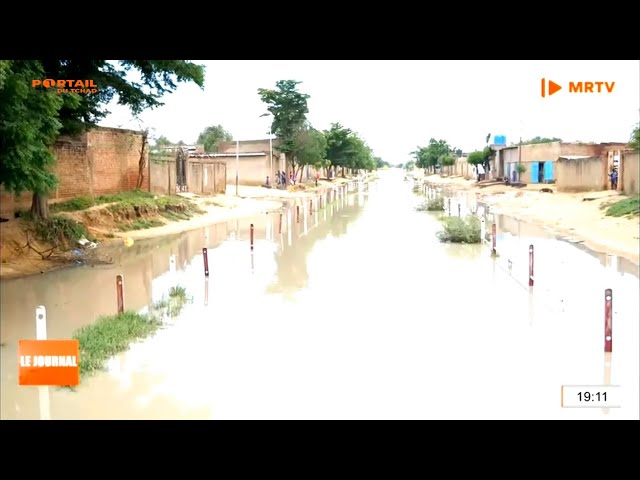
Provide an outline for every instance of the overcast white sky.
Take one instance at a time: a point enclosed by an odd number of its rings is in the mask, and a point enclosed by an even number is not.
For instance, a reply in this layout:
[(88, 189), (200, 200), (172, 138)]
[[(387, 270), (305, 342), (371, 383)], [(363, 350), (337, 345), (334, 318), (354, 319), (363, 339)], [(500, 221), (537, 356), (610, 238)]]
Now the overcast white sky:
[[(276, 80), (292, 79), (302, 81), (299, 90), (310, 95), (308, 118), (315, 128), (326, 129), (333, 122), (339, 122), (357, 132), (370, 144), (375, 154), (392, 163), (406, 162), (417, 145), (426, 145), (431, 137), (444, 139), (454, 146), (467, 151), (483, 148), (487, 133), (507, 135), (507, 143), (536, 136), (559, 137), (565, 141), (626, 142), (640, 117), (640, 61), (356, 61), (255, 61), (240, 60), (236, 61), (194, 61), (206, 65), (205, 90), (191, 84), (180, 84), (175, 92), (162, 98), (165, 105), (140, 116), (155, 136), (164, 135), (174, 142), (194, 143), (199, 133), (208, 125), (221, 124), (239, 140), (268, 138), (270, 119), (259, 116), (267, 111), (257, 93), (257, 88), (274, 88)], [(569, 81), (599, 81), (616, 82), (612, 93), (592, 94), (568, 93)], [(120, 128), (139, 128), (127, 108), (110, 104), (111, 114), (100, 124)], [(551, 97), (541, 98), (541, 77), (553, 80), (564, 88)]]

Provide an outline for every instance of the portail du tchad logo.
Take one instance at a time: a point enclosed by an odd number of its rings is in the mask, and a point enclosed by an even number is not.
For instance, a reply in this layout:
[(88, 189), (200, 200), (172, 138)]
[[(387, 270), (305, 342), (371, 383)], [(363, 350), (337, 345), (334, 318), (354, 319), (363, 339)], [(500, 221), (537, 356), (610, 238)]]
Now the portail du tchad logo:
[(57, 88), (57, 93), (96, 93), (98, 90), (94, 80), (64, 80), (60, 79), (56, 80), (52, 79), (39, 80), (35, 79), (32, 82), (32, 88), (43, 87), (47, 89), (53, 88)]
[(20, 340), (18, 345), (19, 367), (19, 385), (24, 386), (76, 386), (80, 383), (79, 366), (79, 340)]

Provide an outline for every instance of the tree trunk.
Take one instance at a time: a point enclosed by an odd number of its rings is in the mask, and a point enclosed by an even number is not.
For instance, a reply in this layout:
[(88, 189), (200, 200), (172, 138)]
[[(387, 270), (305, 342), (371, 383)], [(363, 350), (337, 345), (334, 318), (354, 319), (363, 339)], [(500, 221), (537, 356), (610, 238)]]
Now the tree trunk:
[(146, 129), (143, 133), (142, 144), (140, 151), (139, 166), (138, 177), (136, 185), (136, 189), (141, 189), (144, 182), (144, 172), (146, 168), (146, 151), (148, 132)]
[(49, 214), (48, 197), (46, 194), (34, 192), (32, 198), (31, 214), (33, 218), (38, 218), (45, 219), (49, 218)]

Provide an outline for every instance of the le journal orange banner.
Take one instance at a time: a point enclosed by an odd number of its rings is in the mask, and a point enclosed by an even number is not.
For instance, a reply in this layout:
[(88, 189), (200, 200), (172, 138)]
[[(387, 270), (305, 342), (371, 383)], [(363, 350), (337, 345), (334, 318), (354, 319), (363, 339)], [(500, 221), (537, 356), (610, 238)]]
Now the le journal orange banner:
[(75, 386), (80, 383), (79, 358), (79, 340), (20, 340), (18, 347), (19, 375), (19, 385), (24, 386)]

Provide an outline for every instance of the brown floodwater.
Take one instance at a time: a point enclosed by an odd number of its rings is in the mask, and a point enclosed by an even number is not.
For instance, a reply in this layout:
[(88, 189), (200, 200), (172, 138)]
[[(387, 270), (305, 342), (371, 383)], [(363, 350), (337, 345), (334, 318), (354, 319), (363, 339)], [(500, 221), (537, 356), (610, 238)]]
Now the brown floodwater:
[[(498, 258), (490, 258), (491, 242), (480, 245), (441, 244), (436, 237), (440, 214), (414, 211), (423, 196), (414, 194), (400, 171), (390, 170), (364, 192), (351, 193), (312, 213), (303, 208), (298, 223), (295, 210), (284, 210), (281, 227), (278, 213), (231, 221), (171, 237), (141, 241), (113, 250), (114, 265), (95, 267), (84, 266), (1, 283), (0, 323), (1, 359), (1, 419), (597, 419), (639, 419), (639, 348), (638, 267), (615, 257), (595, 253), (523, 222), (496, 215)], [(46, 306), (49, 339), (70, 338), (74, 330), (116, 310), (116, 274), (124, 275), (126, 308), (141, 311), (164, 296), (172, 286), (183, 285), (192, 299), (179, 316), (153, 336), (110, 360), (106, 370), (83, 381), (76, 391), (54, 388), (20, 387), (17, 383), (17, 341), (35, 337), (35, 307)], [(600, 385), (606, 383), (620, 386), (621, 408), (561, 409), (560, 385)], [(613, 288), (613, 353), (607, 358), (604, 353), (604, 288)], [(452, 194), (452, 215), (476, 212), (489, 227), (495, 218), (488, 208)], [(534, 287), (528, 288), (529, 245), (534, 245)], [(202, 248), (208, 247), (209, 278), (204, 275)], [(251, 222), (256, 227), (253, 254), (249, 244)]]

